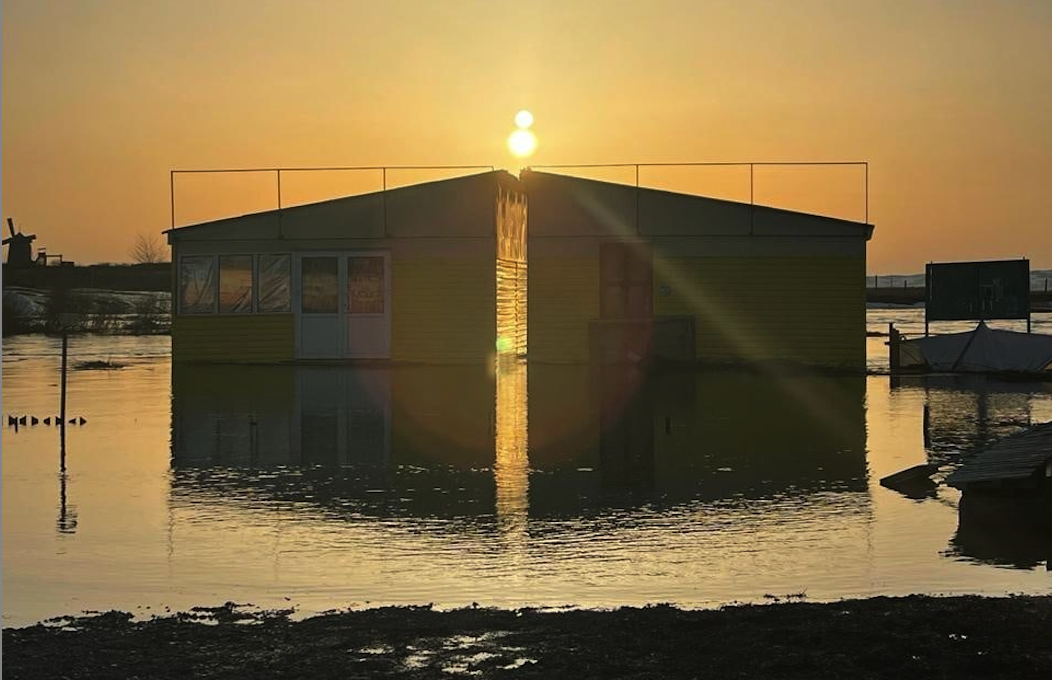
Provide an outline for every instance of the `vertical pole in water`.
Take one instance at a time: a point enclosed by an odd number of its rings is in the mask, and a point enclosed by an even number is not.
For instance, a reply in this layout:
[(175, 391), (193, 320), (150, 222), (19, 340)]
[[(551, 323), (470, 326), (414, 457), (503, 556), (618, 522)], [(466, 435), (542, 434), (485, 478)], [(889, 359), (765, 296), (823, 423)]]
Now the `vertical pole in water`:
[(900, 366), (900, 334), (895, 328), (893, 323), (888, 323), (889, 369), (893, 372), (898, 370)]
[(68, 330), (64, 327), (62, 331), (61, 375), (60, 382), (60, 441), (61, 463), (64, 472), (65, 462), (65, 443), (66, 421), (67, 367), (68, 341)]
[(930, 408), (929, 403), (925, 401), (922, 414), (922, 435), (924, 448), (929, 450), (931, 446), (930, 427)]

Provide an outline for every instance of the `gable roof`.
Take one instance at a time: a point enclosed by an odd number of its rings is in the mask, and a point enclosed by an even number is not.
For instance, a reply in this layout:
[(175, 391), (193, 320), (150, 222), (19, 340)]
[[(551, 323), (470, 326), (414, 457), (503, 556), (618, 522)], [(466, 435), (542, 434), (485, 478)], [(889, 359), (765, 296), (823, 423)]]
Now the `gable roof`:
[(531, 236), (596, 236), (627, 232), (646, 237), (681, 236), (810, 236), (872, 238), (873, 224), (787, 210), (773, 207), (543, 172), (526, 169), (520, 174), (529, 200), (529, 232)]
[(171, 241), (188, 240), (306, 238), (388, 238), (457, 235), (493, 235), (495, 214), (493, 200), (498, 188), (521, 193), (523, 189), (518, 179), (502, 169), (428, 182), (379, 191), (247, 214), (178, 227), (165, 231)]
[(645, 238), (769, 236), (799, 238), (810, 237), (870, 239), (874, 228), (871, 224), (753, 204), (524, 169), (518, 178), (503, 170), (497, 170), (215, 220), (166, 230), (170, 241), (300, 238), (383, 238), (493, 235), (493, 197), (498, 188), (526, 194), (529, 202), (528, 237), (633, 235)]

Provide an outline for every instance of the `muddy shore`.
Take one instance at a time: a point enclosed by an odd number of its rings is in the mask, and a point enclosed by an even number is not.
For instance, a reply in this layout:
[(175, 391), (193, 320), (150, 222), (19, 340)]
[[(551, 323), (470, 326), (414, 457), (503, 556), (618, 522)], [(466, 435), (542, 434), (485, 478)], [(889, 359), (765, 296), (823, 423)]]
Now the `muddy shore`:
[(910, 596), (819, 604), (795, 602), (690, 611), (664, 606), (598, 611), (558, 611), (471, 609), (442, 612), (425, 607), (378, 609), (328, 614), (294, 623), (286, 612), (246, 613), (233, 606), (205, 609), (139, 623), (119, 612), (3, 631), (3, 675), (9, 678), (447, 678), (461, 674), (474, 677), (659, 678), (728, 677), (787, 678), (1052, 678), (1052, 596), (987, 598)]

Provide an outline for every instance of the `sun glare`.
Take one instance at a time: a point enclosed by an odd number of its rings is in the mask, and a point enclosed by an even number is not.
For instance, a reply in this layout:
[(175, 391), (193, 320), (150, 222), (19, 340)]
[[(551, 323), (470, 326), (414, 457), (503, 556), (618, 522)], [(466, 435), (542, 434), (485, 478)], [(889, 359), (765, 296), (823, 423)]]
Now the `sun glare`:
[(527, 110), (520, 110), (515, 116), (514, 120), (517, 127), (521, 129), (526, 129), (532, 126), (534, 121), (533, 114)]
[(509, 137), (507, 141), (508, 148), (516, 157), (523, 158), (531, 155), (535, 150), (537, 146), (537, 138), (532, 132), (526, 129), (516, 129)]

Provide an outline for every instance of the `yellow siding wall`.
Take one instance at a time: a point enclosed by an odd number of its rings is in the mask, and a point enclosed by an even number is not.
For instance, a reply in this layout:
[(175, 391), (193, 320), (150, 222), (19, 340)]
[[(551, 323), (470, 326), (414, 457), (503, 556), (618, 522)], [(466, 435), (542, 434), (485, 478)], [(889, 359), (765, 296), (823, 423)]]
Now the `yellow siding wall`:
[(290, 361), (294, 359), (294, 318), (292, 314), (248, 314), (244, 315), (178, 315), (173, 318), (172, 337), (173, 361), (186, 362), (255, 363)]
[(413, 259), (396, 259), (392, 265), (392, 360), (399, 361), (442, 363), (472, 363), (484, 361), (494, 353), (496, 337), (496, 285), (495, 262), (493, 258), (454, 259)]
[[(655, 259), (655, 315), (695, 315), (698, 358), (704, 361), (747, 361), (784, 360), (834, 367), (861, 369), (865, 367), (865, 260), (859, 257), (699, 257)], [(661, 295), (662, 285), (671, 289), (671, 295)]]
[(531, 258), (529, 264), (529, 306), (528, 357), (535, 361), (561, 363), (583, 363), (588, 361), (588, 321), (599, 317), (599, 258)]

